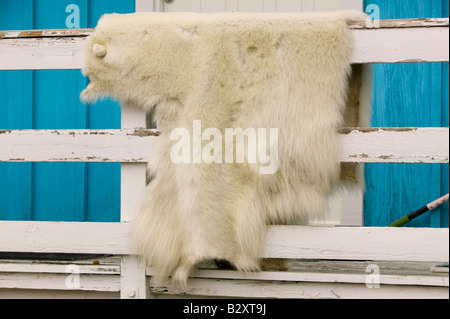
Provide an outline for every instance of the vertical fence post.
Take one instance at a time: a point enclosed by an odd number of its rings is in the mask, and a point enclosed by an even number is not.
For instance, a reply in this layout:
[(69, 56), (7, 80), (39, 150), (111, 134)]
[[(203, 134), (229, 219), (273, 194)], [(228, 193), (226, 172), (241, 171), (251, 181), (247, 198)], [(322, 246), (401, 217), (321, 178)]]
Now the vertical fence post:
[[(142, 199), (145, 193), (146, 181), (146, 163), (121, 163), (121, 222), (126, 223), (131, 221), (138, 211)], [(147, 298), (146, 269), (145, 263), (141, 261), (139, 257), (135, 255), (130, 255), (126, 256), (122, 256), (121, 265), (121, 298), (128, 299), (143, 299)], [(145, 112), (130, 105), (122, 105), (122, 111), (121, 128), (146, 128), (146, 117)]]

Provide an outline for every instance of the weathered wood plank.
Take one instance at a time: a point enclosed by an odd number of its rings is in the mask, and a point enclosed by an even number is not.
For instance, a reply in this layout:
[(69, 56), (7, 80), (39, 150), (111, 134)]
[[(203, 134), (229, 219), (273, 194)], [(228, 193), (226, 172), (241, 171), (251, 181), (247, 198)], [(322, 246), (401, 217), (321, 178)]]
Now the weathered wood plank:
[(64, 222), (0, 221), (0, 251), (5, 252), (31, 252), (52, 253), (121, 254), (127, 254), (131, 252), (128, 246), (128, 239), (129, 225), (125, 223), (102, 223), (80, 222)]
[[(273, 272), (257, 272), (246, 274), (237, 271), (207, 270), (199, 270), (192, 275), (191, 278), (218, 279), (241, 280), (279, 281), (288, 282), (320, 282), (324, 283), (328, 282), (341, 283), (365, 284), (367, 277), (370, 273), (350, 274), (345, 272), (341, 273), (317, 272), (312, 273), (304, 272), (279, 271)], [(398, 274), (388, 275), (384, 275), (380, 277), (380, 284), (401, 285), (411, 285), (449, 287), (449, 277), (428, 276), (402, 275), (400, 269)]]
[(74, 284), (66, 281), (71, 280), (70, 273), (64, 274), (34, 273), (4, 273), (0, 272), (0, 288), (50, 290), (71, 290), (94, 291), (103, 291), (116, 292), (120, 291), (120, 277), (117, 275), (106, 275), (74, 274), (71, 276), (76, 276), (77, 280)]
[(0, 289), (29, 289), (42, 290), (46, 289), (55, 290), (88, 291), (112, 291), (116, 292), (120, 291), (120, 276), (121, 272), (120, 259), (116, 257), (109, 257), (98, 260), (74, 260), (70, 261), (50, 260), (46, 261), (26, 260), (0, 260)]
[(94, 32), (94, 28), (80, 28), (78, 29), (59, 29), (37, 30), (18, 30), (4, 31), (0, 31), (0, 40), (6, 39), (10, 39), (37, 38), (50, 38), (73, 37), (86, 37)]
[[(64, 29), (30, 30), (14, 30), (0, 31), (0, 39), (33, 38), (40, 38), (79, 37), (86, 37), (93, 33), (95, 29), (93, 28), (79, 28), (77, 29)], [(399, 19), (379, 20), (376, 28), (406, 28), (429, 27), (444, 27), (449, 26), (449, 18), (416, 18), (414, 19)], [(372, 23), (368, 24), (365, 22), (350, 22), (349, 27), (353, 29), (372, 29), (375, 25)]]
[(269, 229), (263, 258), (304, 258), (323, 259), (368, 260), (392, 260), (431, 261), (449, 261), (448, 245), (449, 229), (430, 229), (398, 228), (394, 230), (390, 228), (350, 227), (312, 227), (290, 226), (276, 226)]
[(85, 50), (85, 37), (61, 37), (59, 38), (27, 38), (5, 39), (0, 40), (0, 70), (19, 70), (42, 69), (81, 69), (83, 65)]
[[(300, 290), (307, 286), (318, 288), (328, 286), (328, 290), (343, 284), (361, 285), (365, 286), (371, 273), (366, 266), (379, 266), (380, 275), (377, 282), (382, 290), (387, 284), (408, 292), (418, 286), (429, 287), (422, 292), (429, 291), (434, 287), (433, 291), (443, 293), (443, 297), (448, 296), (448, 290), (438, 289), (448, 287), (449, 281), (448, 274), (435, 274), (430, 272), (430, 267), (433, 263), (404, 262), (398, 263), (390, 261), (320, 261), (299, 261), (302, 270), (252, 272), (247, 274), (235, 271), (217, 270), (197, 270), (192, 274), (186, 291), (178, 291), (169, 287), (151, 288), (152, 293), (171, 294), (185, 294), (210, 295), (208, 282), (226, 282), (236, 286), (253, 287), (265, 285), (275, 288), (270, 297), (276, 296), (280, 297), (287, 293), (285, 283), (291, 284), (293, 290)], [(97, 265), (83, 261), (60, 262), (56, 261), (46, 262), (0, 260), (0, 288), (33, 289), (72, 289), (84, 291), (119, 291), (118, 281), (124, 269), (123, 264), (117, 263), (115, 257), (110, 263), (108, 258)], [(217, 296), (226, 295), (232, 292), (217, 286)], [(147, 276), (151, 276), (151, 270), (147, 269)], [(130, 292), (119, 288), (122, 293)], [(75, 275), (77, 280), (70, 281)]]
[(377, 29), (368, 29), (354, 30), (355, 42), (355, 49), (351, 61), (354, 63), (406, 63), (429, 62), (445, 62), (449, 60), (449, 45), (448, 41), (449, 35), (449, 27), (423, 28), (414, 27), (412, 28), (399, 28), (389, 29), (385, 28)]
[(378, 28), (389, 28), (387, 29), (396, 28), (406, 28), (429, 27), (442, 27), (449, 26), (449, 18), (415, 18), (411, 19), (394, 19), (378, 20), (376, 24), (372, 23), (368, 24), (365, 22), (351, 22), (349, 25), (350, 28), (355, 29), (371, 29), (375, 27)]
[[(121, 163), (121, 222), (127, 222), (133, 220), (139, 209), (140, 204), (145, 195), (146, 179), (146, 163), (139, 164), (133, 163)], [(138, 129), (146, 126), (146, 115), (144, 111), (131, 104), (127, 105), (122, 105), (121, 112), (121, 124), (122, 130), (128, 130), (138, 133), (139, 139), (146, 138), (147, 131), (150, 135), (150, 137), (159, 135), (159, 131), (153, 130), (150, 131)], [(148, 159), (151, 152), (151, 145), (149, 148), (143, 151), (149, 156), (143, 156)]]
[[(146, 164), (121, 163), (121, 222), (131, 222), (139, 211), (140, 205), (145, 196), (146, 182)], [(135, 254), (121, 257), (121, 299), (146, 299), (148, 290), (147, 286), (146, 269), (145, 262)], [(145, 112), (134, 105), (130, 101), (121, 107), (121, 125), (122, 129), (138, 127), (145, 127), (146, 123), (146, 116)], [(158, 134), (155, 130), (154, 133)]]
[(122, 256), (121, 267), (121, 272), (120, 276), (121, 280), (121, 299), (147, 299), (148, 289), (146, 273), (146, 268), (145, 261), (134, 255)]
[[(448, 19), (412, 19), (408, 20), (392, 20), (380, 21), (380, 28), (369, 28), (363, 23), (357, 23), (352, 26), (356, 41), (354, 54), (352, 58), (352, 63), (396, 63), (419, 62), (443, 62), (449, 60), (449, 47), (448, 40), (449, 34)], [(39, 69), (79, 69), (83, 67), (85, 38), (94, 30), (90, 29), (75, 29), (73, 30), (40, 30), (18, 31), (6, 31), (0, 32), (0, 70)]]
[[(155, 139), (159, 134), (158, 130), (144, 129), (125, 129), (121, 130), (0, 130), (0, 161), (17, 162), (132, 162), (142, 163), (148, 162), (153, 150)], [(339, 137), (340, 147), (340, 158), (342, 162), (389, 163), (393, 162), (408, 163), (449, 163), (449, 128), (371, 128), (367, 129), (353, 128), (343, 128)]]
[[(265, 249), (262, 258), (314, 259), (380, 260), (417, 261), (430, 261), (445, 262), (449, 260), (449, 229), (382, 228), (348, 227), (313, 227), (291, 226), (271, 226), (268, 230)], [(0, 251), (9, 252), (95, 253), (106, 254), (132, 254), (128, 244), (129, 223), (90, 223), (68, 222), (34, 222), (0, 221)]]
[[(448, 273), (433, 273), (430, 268), (437, 266), (435, 262), (376, 261), (319, 260), (313, 260), (295, 259), (295, 260), (285, 260), (286, 270), (282, 271), (267, 270), (259, 272), (253, 272), (247, 273), (231, 270), (205, 269), (199, 269), (191, 274), (191, 278), (229, 279), (248, 280), (269, 280), (303, 282), (329, 282), (352, 283), (366, 283), (367, 276), (375, 270), (380, 272), (379, 284), (408, 285), (419, 285), (449, 287), (449, 281)], [(151, 276), (151, 269), (146, 273)]]
[(4, 130), (0, 131), (0, 161), (22, 162), (27, 161), (62, 162), (146, 162), (151, 155), (153, 141), (160, 133), (154, 130), (138, 129), (126, 129), (124, 130)]
[(166, 287), (151, 288), (151, 292), (156, 294), (171, 295), (181, 294), (185, 298), (191, 295), (204, 296), (258, 298), (281, 298), (286, 299), (290, 298), (301, 299), (391, 299), (448, 299), (449, 294), (448, 287), (409, 286), (403, 285), (382, 285), (377, 289), (368, 289), (365, 284), (354, 284), (334, 282), (294, 282), (272, 281), (233, 280), (219, 279), (199, 279), (195, 278), (189, 280), (188, 288), (183, 291), (174, 289), (170, 290)]
[(27, 262), (18, 262), (4, 261), (0, 260), (0, 272), (17, 273), (53, 273), (66, 274), (70, 272), (70, 266), (76, 264), (77, 266), (77, 273), (82, 274), (120, 274), (120, 265), (109, 265), (83, 264), (79, 264), (73, 260), (71, 263), (53, 263), (37, 262), (30, 260)]
[(354, 162), (377, 163), (449, 163), (449, 128), (382, 128), (352, 129), (347, 128), (342, 130), (340, 135), (341, 145), (340, 151), (342, 161)]

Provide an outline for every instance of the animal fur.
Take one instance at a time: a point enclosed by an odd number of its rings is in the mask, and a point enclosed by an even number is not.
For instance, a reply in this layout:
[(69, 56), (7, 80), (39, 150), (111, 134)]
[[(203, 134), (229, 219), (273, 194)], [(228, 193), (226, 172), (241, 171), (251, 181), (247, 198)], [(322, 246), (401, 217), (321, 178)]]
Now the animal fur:
[[(141, 210), (133, 223), (132, 238), (133, 246), (151, 267), (155, 286), (170, 276), (176, 282), (184, 284), (195, 265), (201, 261), (215, 259), (228, 261), (240, 271), (259, 270), (267, 224), (303, 223), (322, 212), (327, 195), (340, 184), (340, 164), (338, 156), (337, 132), (344, 122), (344, 116), (354, 123), (361, 120), (346, 110), (348, 80), (351, 73), (350, 59), (354, 40), (346, 25), (349, 20), (365, 20), (365, 14), (346, 10), (338, 13), (254, 14), (231, 13), (221, 14), (169, 14), (147, 13), (102, 16), (94, 33), (87, 40), (86, 62), (83, 72), (92, 81), (82, 93), (82, 100), (91, 101), (108, 95), (122, 102), (130, 101), (148, 112), (152, 110), (161, 133), (148, 168), (151, 178)], [(170, 140), (171, 130), (184, 127), (192, 134), (193, 120), (201, 120), (202, 127), (218, 128), (223, 135), (225, 128), (278, 128), (278, 169), (275, 174), (262, 175), (258, 172), (262, 163), (176, 164), (170, 160), (170, 151), (175, 142)], [(346, 167), (343, 178), (355, 181), (354, 167)]]

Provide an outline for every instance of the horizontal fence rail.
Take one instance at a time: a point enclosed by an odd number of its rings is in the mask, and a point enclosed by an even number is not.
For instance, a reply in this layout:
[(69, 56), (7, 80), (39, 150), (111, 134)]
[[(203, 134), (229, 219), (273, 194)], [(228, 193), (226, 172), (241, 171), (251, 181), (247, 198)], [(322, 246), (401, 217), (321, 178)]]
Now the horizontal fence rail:
[[(270, 226), (267, 235), (265, 249), (261, 258), (277, 258), (361, 260), (391, 260), (414, 261), (430, 261), (443, 262), (449, 260), (449, 229), (380, 228), (340, 227), (274, 226)], [(28, 222), (0, 221), (0, 251), (16, 252), (108, 254), (133, 254), (128, 241), (129, 223), (62, 222)]]
[(159, 135), (159, 131), (148, 129), (119, 129), (115, 130), (0, 130), (0, 144), (1, 150), (0, 157), (0, 161), (17, 162), (30, 161), (41, 162), (148, 162), (151, 155), (154, 143), (154, 139)]
[[(0, 130), (0, 161), (17, 162), (147, 162), (152, 154), (155, 140), (160, 133), (156, 130), (148, 129), (125, 129), (121, 130)], [(449, 128), (343, 128), (339, 133), (340, 153), (340, 161), (345, 162), (386, 163), (394, 162), (409, 163), (449, 163)]]
[[(419, 62), (441, 62), (448, 61), (449, 55), (449, 19), (437, 19), (385, 20), (379, 21), (379, 27), (373, 28), (374, 23), (369, 26), (359, 23), (351, 25), (355, 39), (355, 51), (352, 58), (352, 63), (396, 63)], [(87, 36), (92, 33), (94, 29), (76, 29), (72, 30), (42, 30), (20, 31), (0, 31), (0, 70), (51, 69), (82, 69), (84, 58), (84, 43)]]

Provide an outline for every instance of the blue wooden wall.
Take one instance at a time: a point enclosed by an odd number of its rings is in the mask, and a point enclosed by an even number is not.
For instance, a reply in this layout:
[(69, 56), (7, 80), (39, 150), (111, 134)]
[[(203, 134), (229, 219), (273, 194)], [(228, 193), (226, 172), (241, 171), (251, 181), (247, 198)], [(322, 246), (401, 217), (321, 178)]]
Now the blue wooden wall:
[[(79, 221), (120, 221), (120, 163), (0, 163), (0, 220)], [(37, 70), (33, 71), (0, 71), (0, 129), (120, 129), (120, 109), (117, 103), (108, 100), (91, 105), (81, 104), (78, 95), (87, 84), (87, 78), (83, 77), (80, 70)], [(67, 29), (66, 18), (73, 12), (66, 12), (67, 4), (77, 4), (80, 10), (80, 27), (94, 27), (102, 14), (111, 12), (126, 13), (135, 11), (135, 0), (0, 0), (0, 30), (43, 29)]]
[[(449, 68), (448, 63), (417, 64), (398, 64), (394, 65), (382, 64), (374, 66), (374, 79), (375, 91), (373, 105), (374, 112), (372, 122), (373, 127), (449, 127)], [(365, 195), (364, 216), (364, 222), (366, 226), (387, 226), (393, 221), (423, 206), (429, 202), (449, 192), (449, 165), (431, 164), (366, 164), (365, 169), (367, 191)], [(449, 17), (449, 0), (366, 0), (365, 5), (374, 4), (379, 5), (380, 19), (427, 18)], [(423, 215), (408, 225), (414, 227), (449, 227), (449, 207), (448, 203), (434, 212)]]

